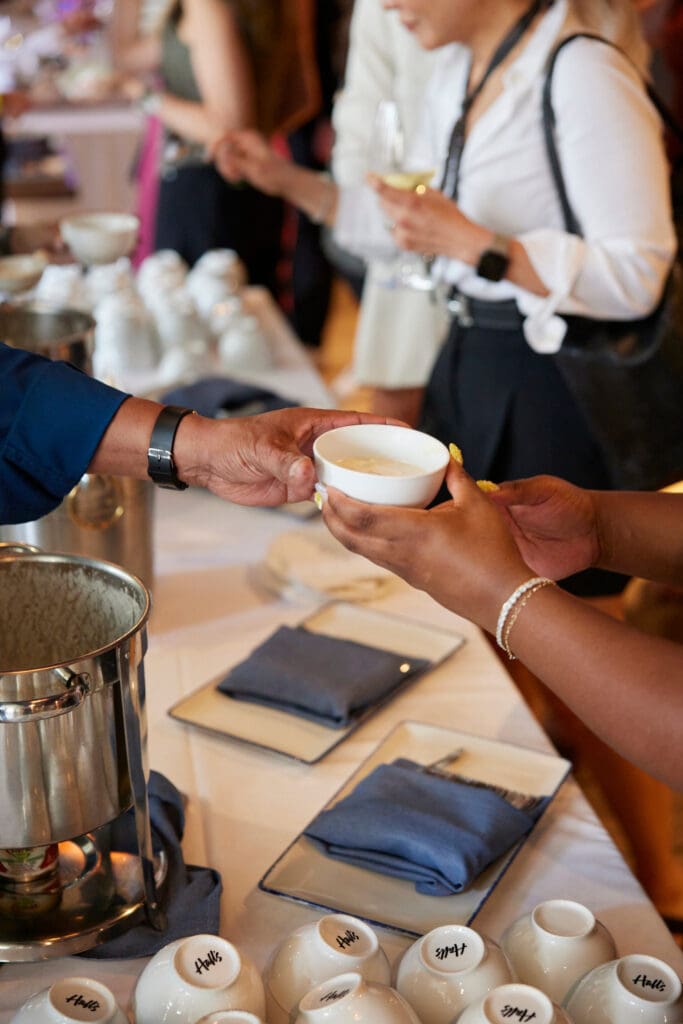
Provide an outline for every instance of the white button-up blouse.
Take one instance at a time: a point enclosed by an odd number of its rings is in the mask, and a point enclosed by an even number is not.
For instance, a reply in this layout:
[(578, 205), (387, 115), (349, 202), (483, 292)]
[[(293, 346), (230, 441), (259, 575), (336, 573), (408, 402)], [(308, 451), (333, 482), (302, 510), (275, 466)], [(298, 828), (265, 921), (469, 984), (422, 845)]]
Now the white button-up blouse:
[[(542, 124), (542, 94), (547, 60), (557, 42), (566, 14), (566, 0), (557, 0), (535, 29), (518, 58), (505, 71), (502, 92), (471, 127), (462, 157), (458, 201), (463, 213), (472, 220), (521, 241), (535, 270), (550, 294), (541, 298), (505, 280), (495, 283), (481, 279), (471, 265), (441, 257), (434, 264), (434, 275), (471, 296), (496, 301), (514, 298), (525, 319), (524, 332), (528, 343), (538, 352), (554, 352), (560, 347), (566, 324), (556, 313), (618, 319), (638, 318), (652, 311), (659, 300), (677, 246), (671, 214), (668, 167), (659, 116), (647, 96), (640, 74), (626, 57), (609, 45), (583, 38), (574, 40), (560, 53), (553, 76), (552, 103), (556, 118), (556, 142), (569, 199), (584, 236), (568, 234), (548, 161)], [(440, 180), (452, 127), (459, 113), (467, 82), (470, 57), (468, 49), (455, 43), (441, 50), (427, 90), (421, 124), (411, 149), (410, 167), (437, 166), (436, 182)], [(335, 234), (340, 245), (365, 255), (389, 254), (394, 247), (373, 192), (365, 186), (342, 188)]]

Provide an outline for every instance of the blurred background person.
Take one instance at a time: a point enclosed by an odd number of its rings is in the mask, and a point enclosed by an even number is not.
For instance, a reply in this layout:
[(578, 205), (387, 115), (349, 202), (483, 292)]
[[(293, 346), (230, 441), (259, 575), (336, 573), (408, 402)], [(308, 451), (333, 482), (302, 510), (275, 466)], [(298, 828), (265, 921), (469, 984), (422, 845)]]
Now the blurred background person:
[[(245, 177), (271, 194), (281, 195), (332, 225), (339, 245), (365, 255), (392, 257), (397, 248), (424, 256), (433, 276), (452, 290), (453, 321), (430, 377), (421, 425), (443, 440), (460, 443), (473, 476), (498, 480), (549, 472), (590, 488), (610, 488), (612, 483), (600, 449), (552, 357), (562, 344), (565, 315), (637, 321), (659, 303), (676, 249), (669, 193), (669, 174), (659, 119), (642, 85), (649, 54), (631, 0), (537, 0), (462, 0), (383, 0), (384, 10), (393, 12), (425, 50), (441, 49), (420, 111), (418, 139), (408, 159), (413, 167), (435, 167), (438, 187), (411, 192), (373, 180), (382, 210), (367, 187), (342, 187), (287, 164), (253, 133), (235, 133), (222, 144), (218, 162), (229, 178)], [(673, 904), (682, 891), (683, 874), (657, 821), (663, 788), (614, 754), (542, 698), (533, 680), (518, 674), (516, 678), (556, 738), (560, 726), (573, 751), (588, 757), (632, 843), (636, 870), (661, 910)], [(578, 31), (602, 34), (626, 53), (595, 40), (575, 39), (557, 59), (552, 94), (559, 156), (572, 206), (584, 232), (580, 238), (566, 228), (543, 137), (541, 98), (547, 60), (560, 40)], [(619, 613), (624, 577), (591, 572), (563, 584)]]
[[(333, 112), (334, 140), (332, 167), (333, 180), (341, 187), (362, 185), (376, 149), (377, 112), (381, 102), (394, 101), (406, 149), (417, 131), (427, 83), (435, 64), (435, 54), (421, 47), (410, 32), (377, 0), (355, 0), (351, 26), (349, 51), (343, 86), (335, 101)], [(432, 294), (395, 281), (387, 283), (384, 265), (370, 259), (366, 267), (360, 262), (365, 277), (354, 283), (362, 295), (354, 344), (353, 373), (355, 383), (371, 389), (370, 408), (415, 424), (419, 418), (424, 387), (447, 328), (447, 317), (443, 303), (435, 302)]]
[[(301, 5), (223, 0), (177, 0), (167, 9), (160, 32), (140, 33), (139, 11), (124, 3), (116, 4), (113, 25), (116, 52), (141, 74), (158, 74), (158, 88), (154, 79), (144, 78), (143, 109), (157, 117), (163, 127), (154, 238), (154, 249), (173, 248), (191, 265), (210, 248), (235, 248), (246, 266), (250, 281), (277, 292), (277, 268), (280, 255), (283, 209), (280, 199), (260, 195), (246, 184), (225, 182), (207, 158), (207, 150), (227, 130), (259, 125), (269, 132), (284, 131), (309, 115), (318, 101), (314, 70), (309, 59), (299, 62), (300, 48), (306, 44), (306, 34), (300, 31)], [(271, 56), (268, 76), (262, 73)], [(292, 67), (299, 67), (299, 74), (291, 74)]]

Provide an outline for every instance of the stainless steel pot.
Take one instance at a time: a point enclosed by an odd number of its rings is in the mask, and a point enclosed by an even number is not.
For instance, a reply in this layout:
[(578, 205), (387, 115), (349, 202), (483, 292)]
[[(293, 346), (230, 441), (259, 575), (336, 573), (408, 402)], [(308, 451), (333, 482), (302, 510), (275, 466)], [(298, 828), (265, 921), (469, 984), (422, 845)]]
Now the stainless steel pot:
[(114, 565), (69, 555), (10, 553), (0, 553), (0, 779), (0, 847), (35, 847), (79, 836), (111, 821), (139, 799), (145, 800), (146, 740), (142, 660), (146, 647), (146, 623), (150, 609), (149, 595), (142, 582)]
[(54, 308), (38, 303), (1, 303), (0, 308), (0, 339), (9, 346), (24, 349), (54, 360), (65, 360), (84, 372), (92, 374), (95, 320), (89, 314), (77, 310)]
[[(117, 478), (96, 474), (86, 474), (56, 510), (31, 523), (0, 526), (0, 541), (16, 541), (35, 545), (44, 550), (73, 554), (114, 562), (142, 579), (148, 587), (153, 584), (153, 556), (152, 533), (154, 487), (151, 481)], [(2, 303), (0, 307), (0, 339), (9, 345), (36, 353), (51, 359), (68, 361), (84, 372), (91, 374), (95, 322), (91, 316), (76, 310), (50, 308), (42, 304)]]

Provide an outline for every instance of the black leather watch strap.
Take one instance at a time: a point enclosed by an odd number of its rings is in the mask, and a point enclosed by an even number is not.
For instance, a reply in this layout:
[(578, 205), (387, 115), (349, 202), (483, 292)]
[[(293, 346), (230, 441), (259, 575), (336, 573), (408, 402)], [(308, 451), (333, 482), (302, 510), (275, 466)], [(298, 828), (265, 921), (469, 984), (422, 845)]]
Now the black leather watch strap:
[(194, 409), (174, 406), (165, 406), (159, 414), (155, 423), (150, 440), (148, 451), (148, 474), (153, 481), (161, 487), (179, 490), (186, 489), (188, 485), (178, 478), (173, 457), (173, 447), (176, 434), (179, 425), (184, 416), (196, 414)]

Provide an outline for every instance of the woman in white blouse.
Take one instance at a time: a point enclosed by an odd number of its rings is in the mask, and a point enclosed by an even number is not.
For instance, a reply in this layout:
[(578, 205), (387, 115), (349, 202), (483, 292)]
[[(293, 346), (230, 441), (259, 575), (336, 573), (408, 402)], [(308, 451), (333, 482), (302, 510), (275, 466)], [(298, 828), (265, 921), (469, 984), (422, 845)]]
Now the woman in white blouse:
[[(561, 346), (567, 314), (627, 320), (640, 317), (657, 307), (675, 251), (666, 160), (659, 117), (647, 97), (641, 74), (647, 53), (630, 0), (383, 0), (425, 49), (441, 48), (424, 103), (420, 135), (409, 163), (438, 168), (434, 181), (442, 182), (451, 132), (466, 99), (486, 79), (469, 108), (454, 202), (452, 183), (408, 193), (371, 178), (370, 185), (341, 188), (276, 156), (262, 138), (252, 133), (234, 133), (216, 151), (220, 169), (231, 178), (244, 177), (266, 191), (282, 195), (314, 217), (332, 223), (340, 245), (372, 257), (398, 247), (431, 256), (432, 275), (465, 296), (429, 383), (422, 425), (437, 435), (460, 444), (474, 476), (502, 479), (552, 472), (587, 487), (612, 486), (600, 452), (551, 356)], [(563, 49), (555, 66), (552, 94), (558, 152), (572, 208), (582, 227), (583, 238), (567, 231), (544, 143), (541, 103), (547, 62), (559, 40), (580, 30), (600, 33), (620, 45), (624, 53), (596, 39), (576, 38)], [(494, 51), (521, 23), (521, 31), (495, 70), (485, 75)], [(479, 317), (466, 307), (472, 297), (488, 305)]]

